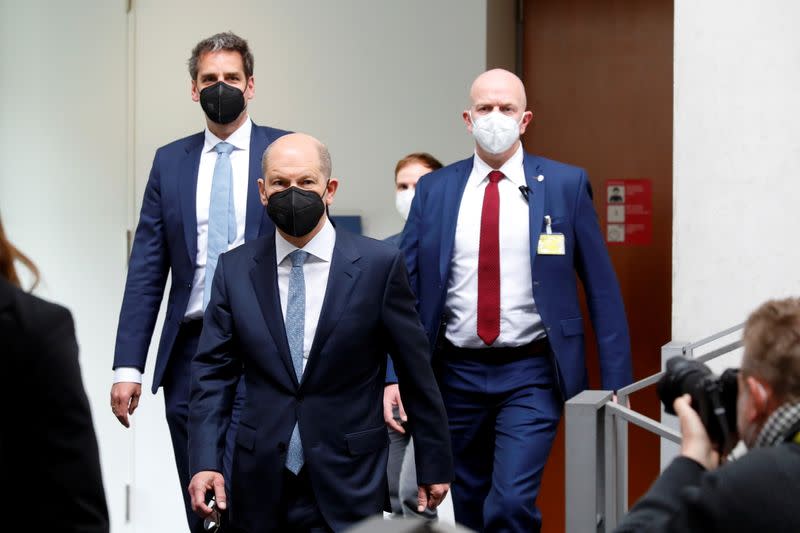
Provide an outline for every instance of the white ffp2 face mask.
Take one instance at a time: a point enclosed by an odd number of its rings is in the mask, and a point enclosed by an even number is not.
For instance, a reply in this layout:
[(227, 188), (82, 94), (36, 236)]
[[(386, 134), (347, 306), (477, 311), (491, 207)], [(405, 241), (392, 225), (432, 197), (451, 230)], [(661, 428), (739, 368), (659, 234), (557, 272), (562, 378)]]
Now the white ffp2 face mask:
[(405, 222), (407, 220), (410, 210), (411, 205), (415, 192), (415, 188), (410, 188), (403, 190), (396, 193), (395, 205), (397, 210)]
[(518, 122), (513, 118), (498, 111), (493, 111), (474, 120), (470, 111), (470, 117), (473, 126), (472, 133), (478, 144), (485, 150), (494, 155), (500, 154), (506, 151), (518, 140), (520, 135), (519, 128), (522, 121), (522, 116)]

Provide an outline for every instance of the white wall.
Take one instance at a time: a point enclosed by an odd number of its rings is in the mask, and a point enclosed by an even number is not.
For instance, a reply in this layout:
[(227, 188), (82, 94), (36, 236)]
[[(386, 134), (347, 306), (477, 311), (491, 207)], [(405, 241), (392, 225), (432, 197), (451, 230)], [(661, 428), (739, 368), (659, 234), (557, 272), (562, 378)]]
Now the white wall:
[[(0, 210), (9, 238), (39, 265), (44, 279), (38, 294), (67, 306), (75, 318), (84, 383), (91, 403), (114, 532), (124, 530), (125, 483), (129, 480), (130, 434), (123, 433), (109, 409), (111, 367), (117, 314), (121, 300), (125, 273), (125, 230), (129, 222), (126, 103), (127, 95), (127, 49), (125, 0), (73, 0), (69, 2), (0, 0), (0, 123)], [(41, 494), (21, 497), (58, 498), (43, 487)]]
[[(800, 248), (797, 244), (797, 233), (800, 223), (800, 111), (800, 41), (795, 24), (800, 18), (800, 4), (792, 0), (770, 0), (759, 2), (740, 0), (675, 0), (674, 196), (673, 271), (673, 339), (694, 341), (743, 321), (749, 312), (768, 298), (800, 294)], [(733, 357), (718, 366), (735, 364), (739, 357)]]
[(414, 0), (399, 2), (366, 0), (314, 1), (275, 0), (267, 2), (252, 0), (227, 1), (221, 11), (219, 2), (208, 0), (136, 0), (137, 39), (136, 96), (136, 176), (144, 181), (156, 146), (203, 128), (203, 112), (189, 97), (189, 76), (185, 67), (192, 45), (217, 31), (231, 30), (248, 39), (255, 54), (256, 96), (249, 108), (255, 123), (314, 134), (330, 147), (335, 175), (342, 181), (332, 213), (362, 215), (366, 234), (380, 238), (400, 230), (403, 223), (393, 209), (393, 172), (396, 161), (410, 151), (427, 150), (447, 163), (470, 155), (472, 144), (459, 115), (467, 103), (469, 83), (485, 67), (486, 0)]

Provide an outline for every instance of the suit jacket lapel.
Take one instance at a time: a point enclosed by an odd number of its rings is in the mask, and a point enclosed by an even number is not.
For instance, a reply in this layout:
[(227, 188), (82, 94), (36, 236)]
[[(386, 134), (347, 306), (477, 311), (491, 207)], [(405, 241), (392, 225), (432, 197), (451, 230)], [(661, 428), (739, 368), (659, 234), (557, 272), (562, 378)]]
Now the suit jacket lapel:
[(321, 350), (346, 308), (352, 291), (358, 281), (361, 271), (356, 265), (360, 257), (358, 251), (346, 232), (336, 230), (336, 241), (332, 258), (325, 294), (317, 328), (301, 383), (305, 382), (307, 377), (317, 364)]
[(254, 124), (252, 125), (249, 154), (249, 168), (247, 198), (246, 213), (245, 236), (245, 241), (249, 241), (256, 238), (260, 235), (260, 227), (262, 219), (264, 216), (264, 207), (261, 203), (258, 188), (257, 181), (261, 176), (261, 159), (263, 155), (263, 151), (268, 143), (266, 135), (261, 128)]
[(196, 263), (197, 250), (197, 181), (201, 154), (204, 143), (204, 133), (198, 133), (190, 139), (185, 148), (186, 153), (179, 165), (178, 185), (182, 218), (186, 248), (192, 265)]
[(524, 156), (524, 170), (526, 182), (530, 190), (528, 197), (530, 234), (531, 264), (532, 270), (537, 254), (538, 244), (544, 217), (545, 192), (547, 179), (537, 180), (540, 173), (540, 165), (535, 156), (530, 155), (526, 153)]
[(442, 228), (439, 261), (440, 281), (446, 280), (453, 250), (460, 203), (468, 179), (473, 165), (473, 158), (469, 158), (453, 170), (452, 174), (447, 177), (444, 194), (442, 213)]
[(274, 233), (269, 237), (264, 239), (262, 248), (253, 257), (255, 264), (249, 273), (257, 299), (266, 325), (278, 349), (280, 357), (293, 382), (297, 387), (298, 383), (291, 357), (281, 307), (279, 295), (277, 267), (275, 252), (275, 238)]

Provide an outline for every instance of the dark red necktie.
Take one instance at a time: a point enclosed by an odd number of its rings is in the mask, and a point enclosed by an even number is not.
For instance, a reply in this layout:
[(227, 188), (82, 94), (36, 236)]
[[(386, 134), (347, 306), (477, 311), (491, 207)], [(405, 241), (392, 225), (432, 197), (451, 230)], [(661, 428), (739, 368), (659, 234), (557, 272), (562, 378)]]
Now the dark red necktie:
[(480, 239), (478, 263), (478, 290), (477, 333), (486, 345), (490, 345), (498, 338), (500, 331), (500, 272), (499, 249), (499, 200), (498, 182), (505, 177), (502, 172), (494, 170), (488, 174), (489, 182), (485, 189), (481, 216)]

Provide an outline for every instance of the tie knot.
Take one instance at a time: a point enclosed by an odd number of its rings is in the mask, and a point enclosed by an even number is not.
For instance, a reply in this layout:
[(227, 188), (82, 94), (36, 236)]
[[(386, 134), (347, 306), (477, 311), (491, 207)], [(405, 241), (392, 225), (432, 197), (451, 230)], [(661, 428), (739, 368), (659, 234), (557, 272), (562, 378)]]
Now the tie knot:
[(305, 250), (297, 249), (289, 254), (293, 267), (302, 267), (307, 259), (309, 254)]
[(214, 150), (220, 155), (224, 154), (228, 155), (234, 150), (234, 146), (232, 144), (225, 142), (220, 142), (214, 146)]
[(496, 170), (492, 170), (488, 175), (488, 180), (489, 178), (490, 183), (497, 183), (506, 176), (500, 171)]

